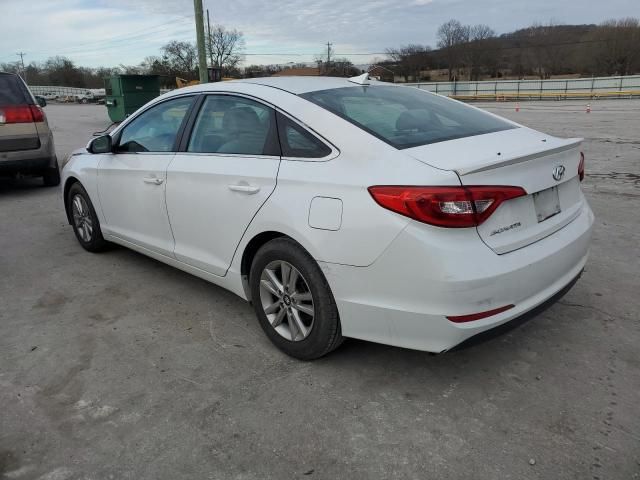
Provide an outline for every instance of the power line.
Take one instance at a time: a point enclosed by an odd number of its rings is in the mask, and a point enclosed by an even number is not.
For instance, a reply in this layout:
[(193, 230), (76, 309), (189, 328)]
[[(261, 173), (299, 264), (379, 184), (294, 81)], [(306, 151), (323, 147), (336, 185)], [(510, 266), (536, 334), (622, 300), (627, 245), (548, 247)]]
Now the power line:
[[(514, 50), (530, 48), (565, 46), (608, 42), (608, 39), (595, 39), (593, 40), (587, 40), (568, 42), (557, 42), (533, 44), (527, 44), (515, 46), (495, 47), (487, 47), (477, 50), (479, 51), (502, 50)], [(317, 53), (283, 52), (250, 52), (242, 54), (246, 56), (308, 56), (317, 55)], [(384, 52), (331, 52), (332, 56), (361, 56), (388, 55), (391, 53), (386, 51)], [(431, 50), (423, 53), (429, 54), (438, 52), (441, 50)], [(456, 45), (460, 47), (471, 45), (468, 43)]]
[[(154, 26), (147, 27), (134, 34), (130, 34), (113, 37), (106, 40), (100, 40), (78, 44), (71, 47), (67, 50), (59, 53), (66, 54), (70, 54), (78, 52), (101, 50), (118, 46), (116, 45), (104, 45), (105, 43), (116, 44), (139, 38), (143, 38), (149, 35), (154, 35), (163, 31), (170, 30), (176, 23), (191, 19), (191, 16), (181, 16), (169, 22), (165, 22)], [(48, 52), (37, 51), (31, 53), (34, 54), (47, 55)], [(84, 48), (89, 46), (89, 49)], [(91, 45), (98, 45), (94, 47)], [(168, 27), (165, 25), (171, 25)]]

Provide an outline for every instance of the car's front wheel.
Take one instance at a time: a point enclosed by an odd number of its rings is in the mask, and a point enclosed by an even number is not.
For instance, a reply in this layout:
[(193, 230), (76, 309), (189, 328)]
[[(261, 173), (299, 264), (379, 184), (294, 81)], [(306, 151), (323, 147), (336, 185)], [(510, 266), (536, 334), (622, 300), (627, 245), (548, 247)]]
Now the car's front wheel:
[(249, 277), (253, 305), (257, 316), (263, 329), (271, 341), (286, 354), (302, 360), (312, 360), (327, 354), (339, 346), (342, 341), (340, 322), (335, 301), (325, 277), (317, 263), (299, 244), (288, 238), (278, 238), (268, 242), (258, 251), (253, 260)]
[(74, 183), (69, 190), (67, 198), (67, 203), (73, 228), (77, 239), (83, 248), (91, 252), (97, 252), (105, 250), (109, 244), (103, 237), (101, 231), (99, 221), (92, 204), (87, 193), (80, 183)]

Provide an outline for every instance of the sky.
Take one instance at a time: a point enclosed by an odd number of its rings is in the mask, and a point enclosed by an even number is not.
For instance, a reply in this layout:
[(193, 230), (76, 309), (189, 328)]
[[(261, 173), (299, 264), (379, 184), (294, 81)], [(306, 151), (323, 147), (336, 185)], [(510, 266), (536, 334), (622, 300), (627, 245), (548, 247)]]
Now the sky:
[[(203, 0), (205, 10), (209, 9), (212, 24), (217, 23), (242, 31), (245, 38), (245, 64), (282, 64), (312, 61), (316, 55), (326, 51), (326, 42), (332, 42), (335, 55), (346, 56), (356, 64), (371, 63), (377, 57), (382, 59), (385, 49), (413, 43), (435, 46), (437, 26), (454, 17), (465, 24), (487, 24), (500, 34), (533, 24), (550, 22), (572, 24), (599, 23), (606, 19), (631, 16), (640, 17), (640, 0), (468, 0), (362, 0), (349, 2), (345, 0)], [(66, 56), (79, 65), (91, 67), (139, 64), (146, 56), (160, 55), (160, 47), (171, 40), (195, 41), (193, 0), (0, 0), (0, 63), (16, 61), (18, 52), (24, 52), (25, 64), (57, 55)]]

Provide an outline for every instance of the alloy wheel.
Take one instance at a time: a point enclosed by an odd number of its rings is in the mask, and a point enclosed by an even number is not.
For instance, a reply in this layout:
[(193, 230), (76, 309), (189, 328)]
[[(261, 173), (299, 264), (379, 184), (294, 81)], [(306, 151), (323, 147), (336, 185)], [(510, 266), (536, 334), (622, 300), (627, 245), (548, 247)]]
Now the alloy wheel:
[(271, 326), (284, 338), (294, 342), (304, 340), (311, 333), (314, 323), (315, 314), (313, 297), (306, 280), (298, 269), (286, 261), (278, 260), (270, 263), (263, 269), (260, 280), (260, 299), (263, 310)]
[(90, 242), (93, 236), (93, 222), (91, 216), (90, 210), (86, 201), (81, 194), (77, 194), (73, 197), (72, 204), (72, 212), (75, 228), (83, 242)]

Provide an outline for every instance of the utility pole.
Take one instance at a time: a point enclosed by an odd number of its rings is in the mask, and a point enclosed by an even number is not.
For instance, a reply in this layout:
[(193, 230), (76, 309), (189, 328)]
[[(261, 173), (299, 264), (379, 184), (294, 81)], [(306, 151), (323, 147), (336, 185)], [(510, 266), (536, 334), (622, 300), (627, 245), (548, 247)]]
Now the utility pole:
[(209, 9), (206, 10), (207, 18), (207, 36), (206, 41), (209, 51), (210, 60), (212, 68), (213, 67), (215, 67), (214, 62), (212, 48), (211, 28), (210, 24)]
[(198, 57), (199, 61), (199, 78), (201, 84), (208, 82), (207, 63), (206, 57), (204, 33), (203, 10), (202, 0), (194, 0), (194, 8), (196, 28)]
[(22, 71), (23, 80), (27, 83), (26, 72), (24, 64), (23, 56), (27, 54), (23, 52), (19, 52), (15, 54), (19, 56), (20, 56), (21, 61)]

